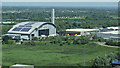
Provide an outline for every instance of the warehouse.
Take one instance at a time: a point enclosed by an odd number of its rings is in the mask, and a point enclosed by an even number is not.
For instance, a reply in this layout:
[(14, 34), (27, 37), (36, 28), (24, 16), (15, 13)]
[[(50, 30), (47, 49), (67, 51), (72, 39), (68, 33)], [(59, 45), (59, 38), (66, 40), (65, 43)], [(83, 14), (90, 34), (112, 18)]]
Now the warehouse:
[(100, 31), (102, 32), (113, 31), (119, 31), (120, 30), (118, 26), (117, 27), (113, 27), (101, 28)]
[(116, 31), (120, 30), (119, 27), (107, 27), (107, 30), (110, 31)]
[(52, 18), (52, 22), (27, 22), (17, 23), (19, 24), (12, 26), (14, 27), (9, 30), (7, 35), (8, 35), (14, 38), (20, 37), (22, 39), (31, 39), (35, 37), (39, 37), (38, 38), (42, 36), (42, 35), (47, 36), (55, 36), (56, 34), (56, 25), (54, 23), (54, 10), (53, 8)]
[(74, 35), (79, 36), (84, 35), (88, 35), (99, 31), (99, 29), (66, 29), (66, 30), (67, 35)]
[(110, 40), (114, 40), (119, 41), (120, 40), (120, 36), (119, 31), (110, 31), (106, 32), (98, 32), (97, 35), (98, 37), (102, 37), (102, 38)]

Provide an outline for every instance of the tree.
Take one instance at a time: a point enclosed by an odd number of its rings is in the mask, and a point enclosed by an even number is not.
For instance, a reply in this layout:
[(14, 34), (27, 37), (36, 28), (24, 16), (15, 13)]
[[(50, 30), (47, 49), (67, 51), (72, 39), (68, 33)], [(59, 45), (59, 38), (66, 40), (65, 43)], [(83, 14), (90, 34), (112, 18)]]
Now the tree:
[(6, 35), (7, 36), (4, 36), (2, 41), (4, 45), (5, 44), (8, 44), (8, 40), (11, 40), (12, 38)]
[(37, 41), (40, 40), (36, 37), (34, 37), (33, 40)]

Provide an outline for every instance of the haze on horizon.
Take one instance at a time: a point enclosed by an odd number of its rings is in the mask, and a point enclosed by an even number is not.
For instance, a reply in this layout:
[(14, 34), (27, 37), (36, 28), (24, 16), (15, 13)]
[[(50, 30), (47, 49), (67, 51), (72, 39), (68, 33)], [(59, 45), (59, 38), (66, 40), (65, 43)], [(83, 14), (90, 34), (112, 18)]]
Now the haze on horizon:
[(118, 3), (116, 2), (2, 2), (2, 6), (48, 6), (61, 7), (118, 7)]

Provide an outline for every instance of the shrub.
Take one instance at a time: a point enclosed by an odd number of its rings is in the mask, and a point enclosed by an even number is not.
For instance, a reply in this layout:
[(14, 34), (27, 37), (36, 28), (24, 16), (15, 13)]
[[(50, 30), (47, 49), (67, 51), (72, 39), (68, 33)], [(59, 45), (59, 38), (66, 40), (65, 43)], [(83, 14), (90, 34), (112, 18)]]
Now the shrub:
[(37, 41), (40, 40), (36, 37), (34, 37), (33, 40)]
[(120, 50), (117, 54), (118, 57), (117, 58), (120, 62)]
[(106, 41), (107, 46), (108, 45), (115, 46), (119, 46), (119, 42), (110, 40)]
[(57, 39), (59, 40), (54, 40), (58, 43), (61, 43), (61, 40)]
[(22, 43), (24, 44), (22, 45), (28, 45), (35, 46), (36, 45), (34, 41), (26, 41)]
[(31, 41), (31, 45), (34, 46), (36, 45), (34, 41)]
[(8, 36), (4, 36), (2, 41), (4, 45), (5, 44), (8, 44), (8, 40), (11, 40), (12, 38)]
[(43, 43), (46, 45), (48, 43)]
[(100, 37), (99, 39), (98, 37), (98, 41), (101, 42), (105, 42), (105, 39), (104, 39)]
[(83, 40), (82, 39), (81, 44), (87, 44), (89, 42), (87, 40)]
[(63, 46), (62, 42), (60, 45), (61, 46)]
[(62, 42), (62, 44), (65, 44), (65, 42)]
[(8, 40), (8, 44), (15, 44), (15, 40)]
[(71, 43), (68, 43), (69, 46)]
[(19, 39), (15, 39), (16, 42), (19, 42)]
[(34, 41), (35, 45), (42, 45), (44, 44), (40, 41)]
[(79, 44), (78, 40), (74, 40), (73, 43), (74, 44)]
[(52, 42), (55, 44), (58, 42), (54, 41)]
[(115, 53), (111, 53), (108, 55), (106, 55), (102, 57), (96, 57), (93, 62), (93, 66), (110, 66), (112, 60), (116, 60), (117, 56), (117, 54)]

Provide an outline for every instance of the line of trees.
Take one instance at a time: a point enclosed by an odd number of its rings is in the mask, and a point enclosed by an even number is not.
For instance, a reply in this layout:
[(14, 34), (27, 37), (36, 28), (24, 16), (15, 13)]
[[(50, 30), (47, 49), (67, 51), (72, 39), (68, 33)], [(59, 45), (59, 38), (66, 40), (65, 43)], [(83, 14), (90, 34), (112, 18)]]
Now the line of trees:
[(102, 56), (97, 56), (93, 61), (93, 65), (94, 67), (103, 66), (111, 66), (112, 61), (116, 60), (120, 60), (120, 52), (116, 53), (112, 53), (112, 51), (110, 54)]
[[(118, 19), (116, 18), (117, 19), (113, 18), (118, 16), (117, 15), (117, 9), (99, 9), (93, 8), (95, 9), (87, 8), (54, 8), (56, 9), (55, 16), (58, 17), (84, 17), (84, 19), (80, 19), (76, 18), (72, 19), (67, 18), (65, 19), (56, 19), (55, 23), (57, 26), (57, 30), (61, 30), (71, 28), (90, 28), (101, 27), (116, 26), (118, 25)], [(47, 8), (31, 7), (32, 8), (28, 7), (3, 7), (3, 12), (4, 12), (2, 17), (3, 19), (3, 21), (12, 21), (16, 22), (31, 21), (44, 21), (49, 22), (51, 21), (50, 17), (51, 19), (51, 8)], [(77, 22), (82, 22), (80, 23), (75, 23)], [(86, 12), (81, 12), (84, 11)]]

